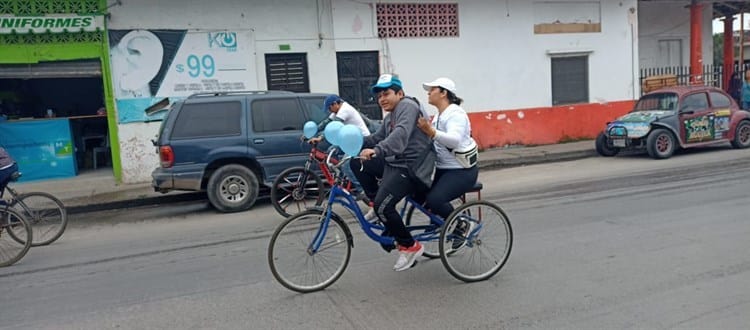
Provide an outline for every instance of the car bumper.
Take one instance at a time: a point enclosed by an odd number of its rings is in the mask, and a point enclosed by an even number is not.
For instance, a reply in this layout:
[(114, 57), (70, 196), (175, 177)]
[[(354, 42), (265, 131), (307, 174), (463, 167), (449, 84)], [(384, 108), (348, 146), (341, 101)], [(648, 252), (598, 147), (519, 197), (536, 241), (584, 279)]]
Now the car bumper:
[(174, 190), (201, 191), (202, 172), (175, 173), (174, 169), (158, 168), (152, 172), (152, 186), (155, 191), (164, 192)]

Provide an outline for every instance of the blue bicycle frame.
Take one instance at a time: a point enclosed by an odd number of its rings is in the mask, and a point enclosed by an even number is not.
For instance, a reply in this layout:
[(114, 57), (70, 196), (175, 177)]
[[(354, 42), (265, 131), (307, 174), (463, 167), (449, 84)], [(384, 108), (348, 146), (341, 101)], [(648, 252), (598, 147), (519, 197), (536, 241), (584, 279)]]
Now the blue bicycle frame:
[[(313, 254), (318, 251), (327, 232), (328, 227), (333, 212), (332, 205), (339, 204), (349, 210), (356, 218), (360, 226), (368, 237), (374, 241), (384, 245), (393, 245), (395, 241), (393, 237), (387, 236), (383, 236), (380, 234), (385, 230), (385, 226), (379, 221), (372, 223), (366, 220), (357, 202), (351, 194), (345, 189), (341, 187), (339, 176), (337, 170), (336, 180), (329, 193), (328, 202), (324, 208), (324, 217), (314, 239), (308, 248), (309, 253)], [(403, 219), (409, 205), (413, 205), (418, 210), (429, 217), (431, 223), (427, 225), (422, 225), (408, 226), (406, 230), (413, 231), (424, 231), (412, 236), (415, 240), (422, 241), (431, 241), (439, 239), (440, 232), (438, 230), (444, 225), (444, 220), (440, 217), (431, 213), (419, 203), (407, 196), (406, 201), (400, 211), (401, 218)], [(335, 166), (337, 168), (349, 160), (345, 159)]]

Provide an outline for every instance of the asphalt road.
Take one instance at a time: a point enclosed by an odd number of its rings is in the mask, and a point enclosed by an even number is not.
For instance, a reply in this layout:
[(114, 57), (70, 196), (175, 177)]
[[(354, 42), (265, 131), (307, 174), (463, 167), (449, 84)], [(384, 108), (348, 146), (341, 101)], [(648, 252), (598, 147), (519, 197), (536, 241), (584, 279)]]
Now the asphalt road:
[(682, 154), (659, 162), (640, 155), (612, 158), (598, 158), (481, 172), (484, 198), (497, 202), (507, 211), (514, 228), (514, 247), (509, 261), (501, 272), (488, 281), (468, 285), (453, 278), (438, 260), (425, 260), (412, 269), (398, 274), (390, 270), (397, 256), (385, 253), (356, 229), (352, 260), (343, 276), (325, 291), (303, 295), (289, 291), (274, 281), (265, 259), (271, 232), (281, 220), (266, 201), (247, 213), (218, 214), (203, 203), (179, 204), (76, 215), (61, 240), (48, 247), (33, 248), (20, 263), (0, 270), (0, 328), (48, 329), (261, 328), (371, 328), (509, 328), (513, 329), (696, 328), (743, 329), (750, 323), (750, 202), (750, 151), (717, 148)]

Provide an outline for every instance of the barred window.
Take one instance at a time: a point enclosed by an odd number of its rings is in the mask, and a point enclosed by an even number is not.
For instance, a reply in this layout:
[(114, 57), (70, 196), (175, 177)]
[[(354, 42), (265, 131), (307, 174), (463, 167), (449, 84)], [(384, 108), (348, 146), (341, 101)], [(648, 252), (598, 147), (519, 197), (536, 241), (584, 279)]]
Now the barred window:
[(377, 3), (376, 7), (378, 30), (378, 34), (380, 38), (436, 37), (459, 37), (458, 12), (458, 3)]

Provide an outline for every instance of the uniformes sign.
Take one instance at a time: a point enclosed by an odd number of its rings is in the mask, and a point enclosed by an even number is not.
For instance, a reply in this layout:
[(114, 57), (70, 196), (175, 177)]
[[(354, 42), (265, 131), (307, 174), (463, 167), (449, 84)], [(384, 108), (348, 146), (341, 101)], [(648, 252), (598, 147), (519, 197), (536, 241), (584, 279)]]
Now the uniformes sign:
[(92, 32), (104, 29), (104, 25), (103, 15), (57, 15), (35, 16), (22, 16), (0, 15), (0, 34), (5, 34), (18, 33), (22, 34), (31, 33), (43, 33), (50, 32), (54, 33), (71, 32), (82, 32), (80, 31)]

